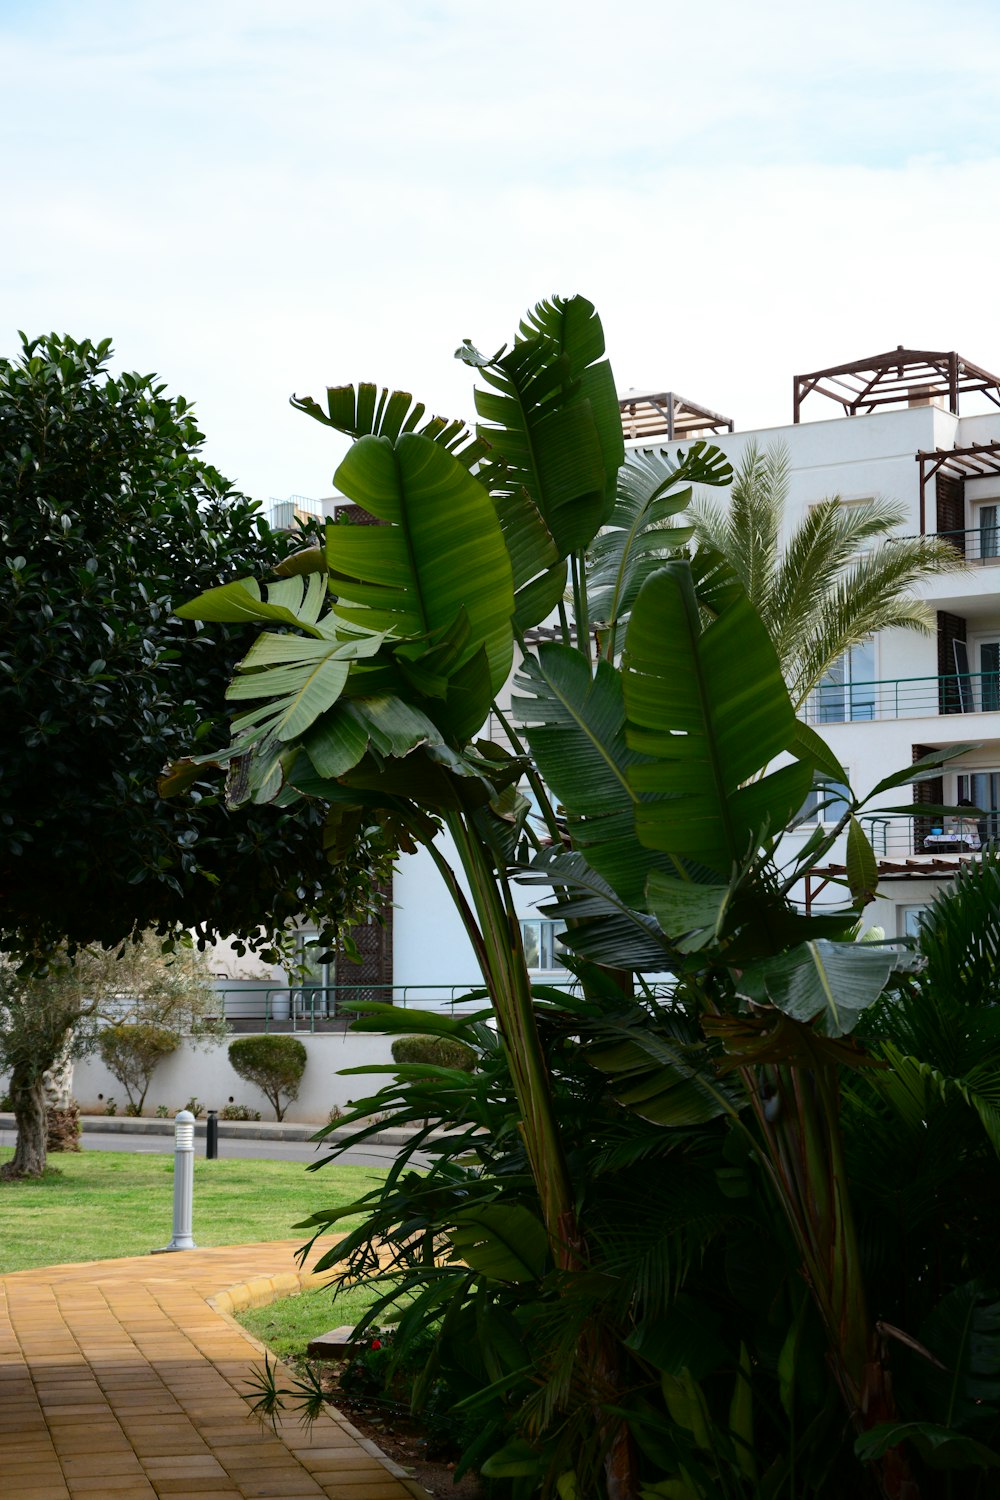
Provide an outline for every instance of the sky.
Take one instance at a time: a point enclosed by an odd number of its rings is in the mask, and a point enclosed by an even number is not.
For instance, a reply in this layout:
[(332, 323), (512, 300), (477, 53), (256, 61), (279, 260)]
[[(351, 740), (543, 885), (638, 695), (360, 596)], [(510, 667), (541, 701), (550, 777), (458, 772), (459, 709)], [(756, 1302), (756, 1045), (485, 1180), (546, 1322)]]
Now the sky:
[[(366, 0), (173, 0), (165, 6), (98, 0), (0, 0), (0, 223), (0, 356), (17, 354), (17, 330), (114, 339), (116, 367), (154, 372), (195, 403), (211, 462), (256, 498), (329, 495), (346, 442), (288, 406), (292, 393), (322, 397), (325, 386), (367, 380), (413, 392), (434, 412), (472, 418), (472, 374), (452, 357), (464, 337), (490, 353), (512, 337), (523, 311), (544, 296), (581, 292), (599, 307), (618, 388), (673, 389), (751, 428), (790, 422), (792, 376), (897, 346), (950, 350), (1000, 372), (1000, 305), (995, 284), (1000, 217), (1000, 15), (996, 0), (843, 0), (821, 7), (781, 0), (588, 4), (583, 0)], [(803, 417), (836, 417), (839, 409), (815, 396)]]

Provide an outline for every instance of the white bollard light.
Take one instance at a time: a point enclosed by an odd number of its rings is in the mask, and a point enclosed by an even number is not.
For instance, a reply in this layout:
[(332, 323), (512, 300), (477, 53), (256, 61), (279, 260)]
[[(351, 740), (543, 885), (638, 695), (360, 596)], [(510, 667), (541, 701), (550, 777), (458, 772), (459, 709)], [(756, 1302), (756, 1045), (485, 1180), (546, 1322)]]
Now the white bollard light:
[(189, 1110), (180, 1110), (175, 1117), (175, 1143), (173, 1237), (168, 1245), (152, 1253), (163, 1253), (197, 1248), (192, 1235), (194, 1143), (195, 1116)]

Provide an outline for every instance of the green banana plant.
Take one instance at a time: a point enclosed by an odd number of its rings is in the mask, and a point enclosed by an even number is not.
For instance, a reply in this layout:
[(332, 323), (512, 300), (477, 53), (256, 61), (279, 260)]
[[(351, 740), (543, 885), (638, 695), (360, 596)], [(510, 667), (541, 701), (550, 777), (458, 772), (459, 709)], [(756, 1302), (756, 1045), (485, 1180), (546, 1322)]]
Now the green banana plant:
[[(334, 477), (340, 491), (379, 525), (329, 525), (322, 554), (308, 549), (265, 594), (249, 579), (211, 591), (179, 612), (189, 619), (264, 624), (229, 693), (238, 710), (231, 747), (175, 768), (164, 785), (177, 792), (207, 759), (228, 765), (230, 802), (315, 800), (328, 808), (327, 843), (334, 856), (351, 830), (377, 823), (403, 848), (426, 846), (467, 929), (500, 1032), (543, 1240), (522, 1215), (506, 1224), (484, 1196), (447, 1220), (451, 1249), (471, 1274), (517, 1283), (552, 1265), (567, 1341), (585, 1372), (576, 1414), (600, 1434), (607, 1500), (635, 1500), (641, 1484), (627, 1415), (606, 1396), (622, 1385), (622, 1339), (586, 1322), (589, 1245), (521, 938), (513, 880), (547, 885), (585, 991), (576, 1025), (586, 1065), (613, 1107), (668, 1128), (727, 1128), (758, 1152), (827, 1334), (830, 1359), (850, 1415), (860, 1426), (893, 1417), (867, 1310), (840, 1131), (841, 1074), (868, 1065), (852, 1034), (883, 992), (897, 961), (887, 948), (855, 943), (859, 915), (874, 886), (874, 860), (851, 801), (846, 904), (821, 918), (799, 912), (789, 893), (830, 845), (820, 837), (790, 859), (782, 839), (811, 787), (847, 779), (822, 739), (796, 719), (772, 644), (731, 568), (705, 548), (690, 562), (668, 556), (661, 524), (677, 513), (685, 485), (726, 481), (718, 450), (694, 448), (680, 462), (633, 456), (622, 479), (623, 433), (599, 320), (590, 302), (574, 298), (538, 304), (510, 348), (485, 358), (466, 343), (458, 355), (479, 373), (477, 434), (426, 414), (409, 396), (368, 386), (331, 388), (324, 408), (304, 397), (299, 409), (355, 439)], [(520, 652), (511, 752), (475, 739), (510, 674), (516, 645)], [(743, 1372), (730, 1401), (735, 1469), (751, 1484), (752, 1428)], [(529, 775), (547, 826), (529, 867), (522, 776)], [(643, 992), (644, 976), (673, 972), (683, 1004), (666, 1011)], [(566, 1381), (544, 1383), (535, 1423), (539, 1434), (568, 1397)], [(892, 1446), (874, 1459), (888, 1494), (906, 1481), (905, 1464)], [(563, 639), (528, 648), (524, 632), (556, 612)], [(882, 783), (880, 797), (939, 766), (940, 756)], [(591, 621), (606, 631), (595, 660)], [(572, 618), (562, 600), (570, 579)]]
[(629, 453), (619, 472), (615, 505), (605, 526), (592, 543), (588, 559), (588, 596), (591, 620), (606, 636), (604, 653), (610, 663), (616, 660), (618, 634), (644, 581), (693, 536), (694, 526), (673, 525), (673, 519), (691, 503), (693, 484), (720, 486), (731, 483), (733, 468), (719, 449), (700, 440), (674, 461), (665, 450), (639, 450)]
[[(808, 918), (793, 907), (779, 867), (781, 838), (815, 778), (838, 777), (827, 748), (796, 721), (774, 648), (739, 585), (715, 559), (700, 559), (701, 573), (683, 561), (667, 561), (643, 582), (630, 612), (620, 671), (604, 660), (591, 672), (581, 654), (556, 645), (542, 647), (520, 673), (515, 711), (540, 772), (563, 808), (571, 846), (623, 904), (655, 917), (686, 993), (700, 997), (703, 1034), (723, 1052), (721, 1067), (741, 1077), (775, 1193), (797, 1242), (802, 1266), (827, 1332), (831, 1362), (847, 1409), (859, 1429), (892, 1419), (892, 1401), (868, 1307), (840, 1134), (840, 1070), (868, 1062), (850, 1034), (883, 993), (899, 958), (887, 947), (855, 942), (860, 905), (874, 886), (874, 859), (856, 817), (850, 827), (850, 882), (855, 892), (838, 914)], [(608, 1074), (619, 1100), (649, 1118), (673, 1125), (741, 1111), (718, 1084), (710, 1085), (691, 1036), (671, 1038), (662, 1024), (652, 1035), (647, 1023), (608, 1025), (589, 1057)], [(887, 1494), (902, 1494), (910, 1480), (906, 1457), (891, 1447), (874, 1460)], [(564, 939), (572, 949), (581, 929), (588, 959), (601, 954), (588, 929), (593, 905)], [(885, 779), (879, 796), (929, 772), (930, 764)], [(561, 887), (571, 913), (570, 880)]]
[[(485, 361), (467, 346), (461, 356), (480, 370), (488, 389), (476, 393), (481, 425), (474, 472), (470, 472), (470, 448), (458, 424), (427, 424), (405, 396), (349, 386), (328, 391), (327, 411), (305, 398), (299, 408), (356, 438), (333, 478), (337, 489), (381, 525), (329, 525), (323, 558), (310, 551), (296, 561), (295, 574), (270, 588), (266, 604), (251, 581), (239, 580), (183, 607), (181, 615), (194, 620), (270, 619), (300, 633), (261, 638), (244, 659), (229, 696), (253, 705), (237, 720), (233, 745), (218, 760), (230, 763), (229, 798), (290, 801), (308, 795), (329, 804), (332, 847), (350, 818), (374, 817), (428, 848), (458, 908), (477, 956), (506, 1050), (549, 1253), (562, 1272), (574, 1272), (587, 1257), (557, 1122), (515, 905), (503, 853), (511, 819), (524, 821), (510, 790), (525, 768), (517, 758), (469, 747), (511, 670), (514, 636), (550, 612), (562, 595), (569, 558), (579, 598), (585, 587), (578, 560), (610, 513), (624, 448), (620, 418), (600, 322), (591, 304), (580, 297), (539, 304), (526, 318), (512, 347)], [(614, 1423), (609, 1431), (609, 1496), (634, 1495), (625, 1443)], [(466, 891), (435, 840), (441, 826), (449, 832)], [(165, 786), (180, 791), (193, 769), (176, 767)]]

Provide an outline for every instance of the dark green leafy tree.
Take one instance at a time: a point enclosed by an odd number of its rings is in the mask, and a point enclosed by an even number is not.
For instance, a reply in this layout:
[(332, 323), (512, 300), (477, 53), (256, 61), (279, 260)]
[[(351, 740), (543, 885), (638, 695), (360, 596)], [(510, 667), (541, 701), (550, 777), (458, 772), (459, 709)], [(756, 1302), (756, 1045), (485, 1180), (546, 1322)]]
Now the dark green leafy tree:
[(274, 933), (304, 912), (324, 920), (367, 907), (372, 886), (370, 861), (355, 851), (332, 872), (322, 847), (319, 813), (267, 807), (234, 819), (212, 785), (172, 804), (159, 800), (155, 780), (166, 761), (195, 744), (209, 745), (223, 737), (225, 688), (242, 646), (177, 621), (172, 608), (192, 593), (252, 570), (268, 570), (293, 544), (269, 531), (257, 508), (199, 456), (203, 438), (185, 398), (170, 396), (154, 375), (109, 374), (110, 343), (51, 336), (24, 341), (18, 358), (0, 360), (0, 720), (5, 728), (0, 793), (0, 942), (23, 955), (57, 944), (117, 943), (135, 930), (197, 928), (205, 935)]

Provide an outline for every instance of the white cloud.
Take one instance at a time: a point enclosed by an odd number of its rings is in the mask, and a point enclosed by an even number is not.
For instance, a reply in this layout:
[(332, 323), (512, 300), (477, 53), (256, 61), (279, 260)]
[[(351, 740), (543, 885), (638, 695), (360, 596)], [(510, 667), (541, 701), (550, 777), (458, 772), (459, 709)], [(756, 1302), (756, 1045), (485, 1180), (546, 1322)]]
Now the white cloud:
[(1000, 366), (1000, 332), (991, 294), (1000, 166), (995, 88), (1000, 27), (992, 5), (844, 2), (817, 17), (800, 5), (718, 3), (700, 19), (679, 3), (637, 1), (623, 10), (518, 0), (491, 9), (466, 3), (274, 4), (61, 5), (41, 0), (0, 14), (5, 102), (0, 180), (5, 210), (0, 347), (10, 349), (14, 326), (114, 337), (122, 364), (159, 372), (197, 402), (213, 461), (255, 494), (323, 493), (340, 450), (327, 433), (287, 408), (291, 391), (319, 393), (324, 383), (371, 377), (414, 390), (436, 409), (471, 412), (468, 375), (450, 356), (466, 334), (485, 347), (509, 336), (524, 305), (555, 290), (586, 292), (601, 308), (620, 385), (671, 385), (750, 426), (789, 419), (791, 374), (905, 342), (958, 349), (982, 364)]

